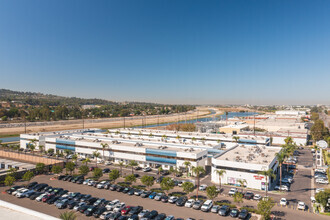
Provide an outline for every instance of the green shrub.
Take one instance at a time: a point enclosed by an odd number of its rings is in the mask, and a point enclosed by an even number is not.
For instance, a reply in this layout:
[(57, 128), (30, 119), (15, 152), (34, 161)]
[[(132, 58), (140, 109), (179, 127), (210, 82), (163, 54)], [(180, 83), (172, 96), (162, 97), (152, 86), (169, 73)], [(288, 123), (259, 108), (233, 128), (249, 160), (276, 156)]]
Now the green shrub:
[(215, 202), (215, 204), (221, 206), (226, 205), (230, 207), (231, 209), (236, 208), (237, 208), (237, 206), (233, 204), (222, 202)]

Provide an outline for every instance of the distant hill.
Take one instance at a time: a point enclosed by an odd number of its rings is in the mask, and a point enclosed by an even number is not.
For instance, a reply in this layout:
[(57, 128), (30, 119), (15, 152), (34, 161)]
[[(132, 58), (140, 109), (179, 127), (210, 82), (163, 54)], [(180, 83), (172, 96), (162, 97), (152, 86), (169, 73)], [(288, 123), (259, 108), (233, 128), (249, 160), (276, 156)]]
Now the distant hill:
[(6, 89), (0, 89), (0, 101), (16, 101), (24, 103), (22, 104), (37, 105), (44, 105), (44, 104), (52, 106), (65, 105), (85, 105), (89, 104), (102, 105), (115, 105), (119, 103), (115, 102), (101, 99), (88, 99), (73, 97), (66, 97), (48, 94), (39, 93), (33, 92), (26, 92), (14, 91)]

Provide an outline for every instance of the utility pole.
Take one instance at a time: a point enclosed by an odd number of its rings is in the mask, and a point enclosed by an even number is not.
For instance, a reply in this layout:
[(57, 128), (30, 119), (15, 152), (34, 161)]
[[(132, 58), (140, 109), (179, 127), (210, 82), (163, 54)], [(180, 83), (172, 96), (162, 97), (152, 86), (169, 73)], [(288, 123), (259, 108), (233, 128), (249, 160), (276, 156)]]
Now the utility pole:
[(159, 115), (158, 113), (157, 124), (158, 130), (159, 128)]
[(255, 114), (254, 116), (254, 137), (255, 135)]
[(125, 115), (123, 118), (124, 126), (124, 130), (125, 128)]
[(24, 122), (25, 132), (26, 135), (26, 118), (24, 118)]

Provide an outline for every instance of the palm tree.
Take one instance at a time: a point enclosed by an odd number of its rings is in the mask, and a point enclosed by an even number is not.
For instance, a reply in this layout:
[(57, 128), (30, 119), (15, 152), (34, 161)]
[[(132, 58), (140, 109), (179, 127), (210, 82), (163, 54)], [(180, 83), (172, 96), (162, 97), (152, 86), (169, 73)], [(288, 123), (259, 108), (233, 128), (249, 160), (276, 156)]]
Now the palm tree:
[(72, 156), (72, 160), (76, 163), (74, 164), (77, 164), (77, 160), (78, 158), (77, 154), (75, 154)]
[(36, 139), (32, 139), (30, 142), (29, 147), (32, 152), (33, 155), (34, 153), (34, 151), (36, 147), (36, 144), (37, 140)]
[(286, 140), (284, 140), (286, 144), (286, 145), (290, 145), (293, 144), (293, 140), (292, 137), (288, 136), (288, 137), (284, 139)]
[(280, 151), (282, 152), (276, 153), (276, 156), (278, 163), (279, 161), (280, 171), (280, 187), (281, 189), (282, 174), (282, 165), (285, 160), (285, 159), (287, 155), (284, 151)]
[(193, 137), (191, 138), (192, 142), (196, 141), (196, 139), (197, 138)]
[(94, 151), (93, 154), (94, 158), (95, 156), (96, 168), (97, 166), (97, 159), (99, 158), (100, 154), (98, 151)]
[(265, 176), (266, 180), (266, 197), (268, 193), (268, 177), (273, 178), (277, 177), (274, 175), (276, 174), (274, 174), (272, 169), (268, 169), (270, 170), (266, 170), (258, 172), (259, 175), (261, 175)]
[(77, 218), (76, 214), (72, 211), (67, 211), (62, 213), (61, 213), (59, 217), (60, 219), (65, 220), (76, 220)]
[(103, 153), (103, 161), (104, 159), (104, 150), (110, 146), (106, 143), (101, 143), (101, 145)]
[(193, 168), (193, 173), (195, 173), (197, 181), (197, 195), (196, 199), (198, 199), (198, 193), (200, 182), (200, 175), (205, 173), (206, 172), (204, 168), (202, 166), (198, 166)]
[(215, 172), (219, 177), (219, 184), (221, 190), (221, 178), (226, 172), (227, 171), (222, 169), (220, 170), (215, 170)]
[(132, 172), (133, 175), (134, 173), (133, 172), (133, 168), (136, 166), (138, 166), (138, 163), (136, 161), (132, 160), (129, 162), (129, 166), (131, 166)]
[(86, 167), (90, 161), (91, 162), (89, 157), (85, 158), (82, 162), (83, 163), (85, 163)]
[(232, 139), (233, 137), (233, 141), (234, 139), (237, 144), (239, 140), (239, 137), (237, 136), (233, 136)]
[(42, 153), (44, 149), (44, 146), (43, 145), (39, 145), (38, 147), (40, 152)]
[(119, 162), (120, 170), (120, 174), (122, 177), (122, 167), (124, 166), (124, 162), (122, 161)]
[(186, 169), (187, 175), (188, 178), (189, 167), (191, 166), (191, 163), (188, 161), (186, 161), (183, 163)]
[(243, 194), (243, 189), (245, 185), (247, 182), (245, 179), (239, 179), (238, 182), (239, 184), (242, 188), (242, 192)]
[(71, 151), (67, 149), (65, 149), (64, 152), (66, 155), (66, 161), (68, 161), (68, 157), (71, 153)]
[(163, 135), (162, 136), (162, 141), (166, 141), (167, 137), (165, 134)]

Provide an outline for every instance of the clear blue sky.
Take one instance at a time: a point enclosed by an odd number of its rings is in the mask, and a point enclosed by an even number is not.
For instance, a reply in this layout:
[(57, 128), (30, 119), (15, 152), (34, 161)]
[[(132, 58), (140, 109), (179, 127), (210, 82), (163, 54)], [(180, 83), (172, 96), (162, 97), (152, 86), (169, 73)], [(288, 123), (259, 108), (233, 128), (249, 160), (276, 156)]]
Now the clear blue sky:
[(221, 104), (225, 103), (260, 104), (314, 104), (321, 103), (330, 104), (330, 0), (305, 1), (301, 0), (259, 0), (196, 1), (192, 0), (122, 0), (114, 1), (58, 0), (54, 1), (36, 0), (1, 0), (0, 5), (0, 88), (48, 93), (67, 96), (94, 97), (118, 101), (149, 101), (161, 103), (182, 103)]

